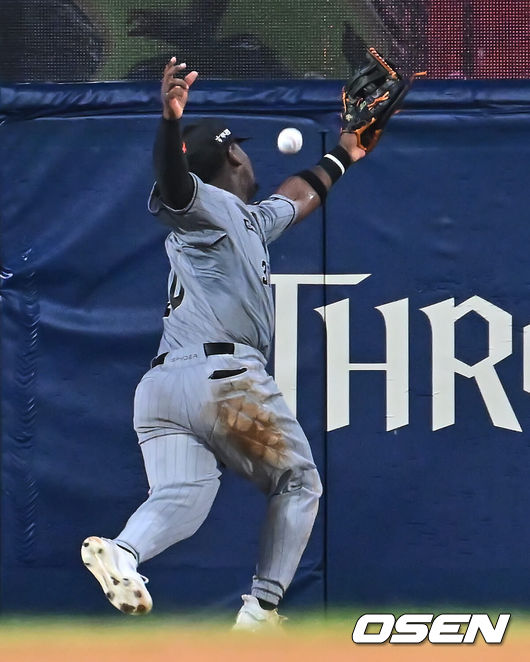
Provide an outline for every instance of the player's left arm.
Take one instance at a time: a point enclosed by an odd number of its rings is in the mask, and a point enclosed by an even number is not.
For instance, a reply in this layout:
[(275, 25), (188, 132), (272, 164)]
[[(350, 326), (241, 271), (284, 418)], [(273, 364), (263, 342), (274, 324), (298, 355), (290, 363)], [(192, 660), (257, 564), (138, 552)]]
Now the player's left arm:
[(357, 162), (366, 155), (366, 151), (358, 146), (356, 134), (348, 133), (342, 133), (338, 145), (331, 152), (324, 156), (320, 163), (298, 175), (294, 175), (286, 179), (275, 192), (288, 198), (293, 202), (296, 210), (295, 223), (299, 222), (319, 207), (336, 179), (342, 175), (350, 165)]
[(182, 139), (180, 129), (180, 121), (187, 103), (189, 90), (199, 74), (194, 70), (182, 77), (178, 77), (186, 67), (185, 63), (176, 64), (176, 58), (172, 57), (164, 69), (161, 87), (162, 115), (158, 130), (153, 152), (154, 167), (157, 183), (156, 187), (164, 204), (175, 210), (183, 210), (192, 199), (195, 191), (194, 183), (188, 171), (188, 165), (182, 149)]

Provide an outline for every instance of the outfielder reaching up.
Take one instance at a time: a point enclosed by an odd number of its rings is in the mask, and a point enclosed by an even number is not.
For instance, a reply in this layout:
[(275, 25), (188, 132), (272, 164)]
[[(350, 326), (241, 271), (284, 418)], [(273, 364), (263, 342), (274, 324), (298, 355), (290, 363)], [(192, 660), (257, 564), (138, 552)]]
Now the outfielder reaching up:
[(322, 203), (330, 186), (374, 146), (406, 83), (374, 52), (345, 89), (342, 132), (337, 146), (312, 168), (288, 178), (273, 195), (258, 204), (249, 204), (257, 190), (252, 165), (238, 138), (221, 122), (206, 119), (181, 131), (180, 123), (197, 71), (178, 78), (186, 67), (172, 58), (164, 70), (161, 93), (163, 110), (154, 151), (156, 181), (149, 199), (149, 210), (171, 229), (165, 244), (171, 268), (168, 283), (169, 300), (159, 352), (135, 391), (134, 423), (141, 447), (150, 488), (149, 497), (130, 518), (115, 540), (89, 536), (81, 547), (83, 562), (98, 580), (111, 604), (128, 614), (148, 613), (153, 603), (136, 566), (193, 534), (207, 517), (219, 487), (220, 466), (226, 466), (252, 481), (268, 497), (268, 507), (260, 538), (259, 556), (250, 594), (245, 596), (234, 627), (250, 629), (279, 624), (278, 604), (292, 580), (311, 533), (322, 488), (307, 439), (265, 367), (271, 347), (274, 322), (267, 246), (292, 224), (304, 219)]

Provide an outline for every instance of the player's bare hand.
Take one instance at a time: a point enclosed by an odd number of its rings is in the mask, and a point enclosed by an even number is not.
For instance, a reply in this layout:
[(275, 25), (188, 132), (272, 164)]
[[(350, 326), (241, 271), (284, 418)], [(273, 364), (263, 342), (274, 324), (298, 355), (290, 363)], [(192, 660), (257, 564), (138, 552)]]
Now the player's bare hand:
[(345, 133), (347, 132), (341, 134), (340, 138), (339, 143), (343, 148), (347, 150), (353, 162), (355, 162), (366, 156), (366, 151), (358, 147), (356, 134), (350, 133)]
[(166, 66), (164, 70), (161, 87), (161, 98), (163, 106), (163, 117), (166, 119), (180, 119), (182, 115), (187, 102), (189, 89), (196, 79), (198, 75), (197, 71), (192, 71), (182, 78), (174, 76), (186, 68), (186, 63), (176, 64), (176, 57), (172, 57)]

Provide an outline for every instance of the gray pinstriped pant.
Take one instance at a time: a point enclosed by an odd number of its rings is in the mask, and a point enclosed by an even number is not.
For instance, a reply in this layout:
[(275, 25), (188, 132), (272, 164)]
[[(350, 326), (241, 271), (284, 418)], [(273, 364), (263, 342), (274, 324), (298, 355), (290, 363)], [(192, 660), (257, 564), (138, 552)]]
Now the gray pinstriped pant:
[[(149, 497), (132, 516), (116, 539), (136, 550), (140, 561), (145, 561), (177, 542), (193, 535), (208, 515), (218, 490), (221, 463), (255, 483), (268, 496), (268, 507), (260, 539), (259, 555), (251, 594), (276, 604), (283, 596), (293, 577), (312, 530), (322, 489), (307, 438), (286, 404), (275, 382), (265, 371), (265, 361), (259, 350), (236, 343), (234, 355), (205, 356), (202, 345), (171, 351), (163, 365), (150, 369), (136, 389), (134, 423), (141, 447), (150, 488)], [(244, 370), (243, 374), (212, 379), (215, 370)]]

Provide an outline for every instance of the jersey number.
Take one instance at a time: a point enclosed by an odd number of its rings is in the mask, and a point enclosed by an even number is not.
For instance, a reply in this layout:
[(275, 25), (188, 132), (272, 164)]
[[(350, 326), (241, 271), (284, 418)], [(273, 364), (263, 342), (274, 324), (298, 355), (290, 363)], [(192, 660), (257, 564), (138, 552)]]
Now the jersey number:
[(268, 263), (264, 260), (262, 260), (261, 266), (263, 271), (262, 282), (265, 285), (269, 285), (270, 281), (270, 276), (269, 267)]
[(168, 317), (172, 310), (174, 310), (181, 305), (185, 292), (183, 285), (179, 283), (177, 276), (174, 273), (169, 290), (169, 300), (167, 304), (164, 317)]

